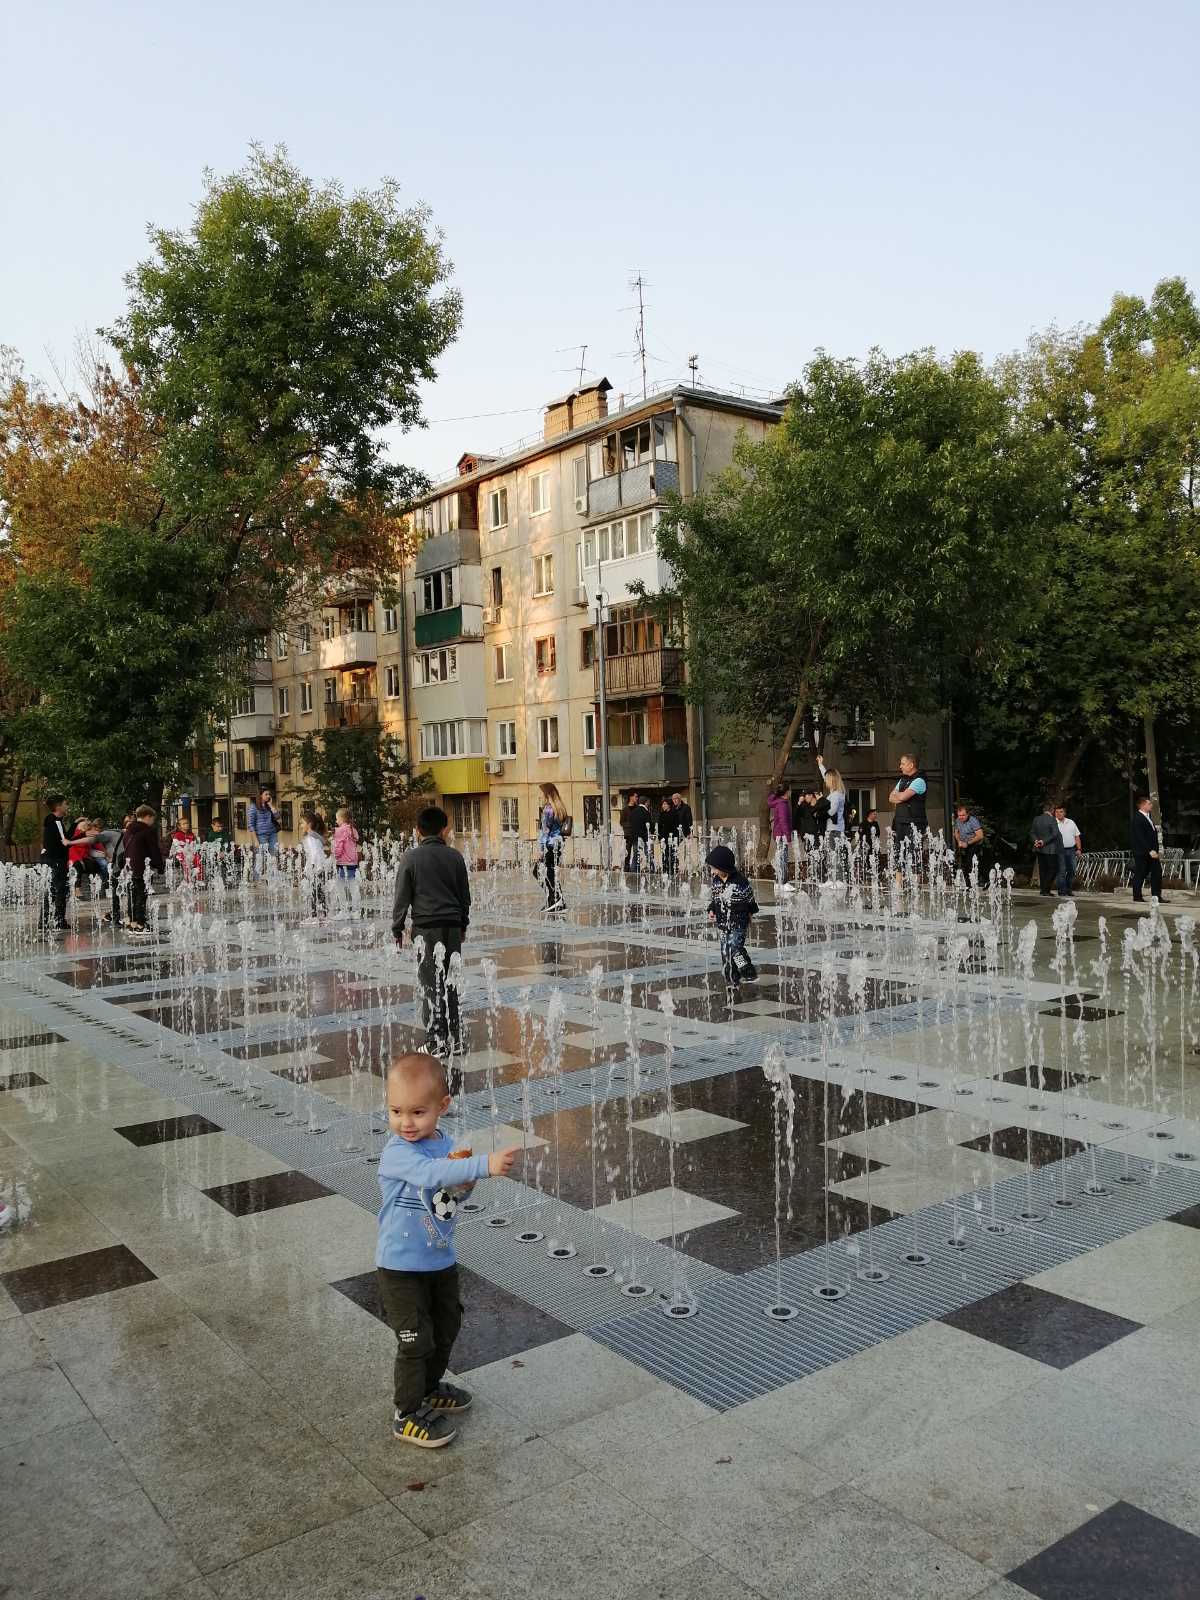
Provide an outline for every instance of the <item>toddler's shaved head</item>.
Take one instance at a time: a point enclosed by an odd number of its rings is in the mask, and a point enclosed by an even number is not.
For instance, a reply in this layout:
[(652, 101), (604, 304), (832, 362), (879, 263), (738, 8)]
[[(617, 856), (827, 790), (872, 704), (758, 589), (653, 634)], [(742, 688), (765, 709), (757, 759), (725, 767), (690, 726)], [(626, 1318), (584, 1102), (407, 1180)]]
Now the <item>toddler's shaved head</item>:
[(410, 1085), (427, 1082), (440, 1102), (449, 1092), (446, 1071), (442, 1063), (434, 1056), (425, 1052), (412, 1052), (395, 1057), (388, 1068), (387, 1079), (389, 1086), (398, 1079)]

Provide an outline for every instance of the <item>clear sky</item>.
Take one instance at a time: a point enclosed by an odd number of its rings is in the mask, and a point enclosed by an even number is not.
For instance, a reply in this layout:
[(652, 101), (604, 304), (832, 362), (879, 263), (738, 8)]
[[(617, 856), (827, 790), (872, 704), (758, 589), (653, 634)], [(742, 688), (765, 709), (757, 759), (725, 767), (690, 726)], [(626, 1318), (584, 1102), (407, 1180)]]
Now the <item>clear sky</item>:
[(639, 382), (629, 277), (645, 274), (651, 380), (682, 378), (694, 351), (703, 383), (768, 388), (786, 383), (819, 345), (839, 354), (973, 346), (989, 356), (1020, 345), (1036, 327), (1096, 320), (1116, 289), (1147, 293), (1164, 274), (1198, 279), (1196, 63), (1200, 16), (1197, 0), (1012, 0), (996, 5), (888, 0), (574, 5), (275, 0), (133, 3), (129, 0), (8, 0), (0, 9), (5, 164), (0, 183), (0, 337), (41, 373), (70, 362), (74, 341), (121, 309), (123, 271), (145, 251), (145, 224), (186, 225), (206, 166), (225, 172), (241, 164), (250, 141), (283, 142), (305, 171), (358, 188), (389, 174), (435, 211), (466, 302), (463, 332), (426, 399), (430, 428), (398, 443), (406, 459), (437, 473), (467, 448), (490, 449), (538, 430), (540, 404), (569, 386), (582, 342), (588, 368), (631, 393)]

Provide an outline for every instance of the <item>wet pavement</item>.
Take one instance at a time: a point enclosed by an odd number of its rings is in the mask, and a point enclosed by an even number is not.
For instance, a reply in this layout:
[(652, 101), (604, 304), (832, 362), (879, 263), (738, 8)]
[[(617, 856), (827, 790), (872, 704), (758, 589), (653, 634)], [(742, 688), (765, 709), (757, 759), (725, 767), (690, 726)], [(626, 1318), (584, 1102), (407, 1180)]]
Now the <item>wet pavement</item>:
[[(867, 914), (765, 906), (752, 937), (762, 980), (730, 997), (696, 908), (655, 892), (639, 902), (574, 881), (573, 910), (547, 930), (532, 886), (513, 879), (483, 905), (467, 946), (463, 1072), (450, 1127), (478, 1148), (512, 1140), (525, 1151), (513, 1180), (480, 1186), (459, 1230), (466, 1322), (453, 1365), (479, 1398), (449, 1451), (415, 1453), (387, 1437), (392, 1333), (382, 1324), (372, 1268), (381, 1075), (394, 1054), (420, 1046), (410, 961), (367, 925), (307, 929), (296, 911), (255, 902), (245, 973), (228, 974), (217, 944), (125, 946), (84, 924), (61, 948), (9, 949), (0, 976), (0, 1187), (30, 1217), (0, 1239), (0, 1579), (14, 1596), (503, 1596), (724, 1597), (1191, 1595), (1200, 1547), (1193, 1424), (1200, 1419), (1200, 1141), (1195, 973), (1179, 940), (1125, 953), (1120, 937), (1141, 924), (1126, 906), (1081, 898), (1071, 960), (1062, 963), (1045, 901), (1017, 896), (992, 969), (946, 915), (923, 943)], [(784, 1061), (792, 1103), (779, 1105), (762, 1069), (766, 1057)], [(1011, 955), (1028, 920), (1039, 925), (1028, 979)], [(781, 1293), (792, 1318), (773, 1326), (764, 1311)], [(621, 1291), (646, 1282), (649, 1304)]]

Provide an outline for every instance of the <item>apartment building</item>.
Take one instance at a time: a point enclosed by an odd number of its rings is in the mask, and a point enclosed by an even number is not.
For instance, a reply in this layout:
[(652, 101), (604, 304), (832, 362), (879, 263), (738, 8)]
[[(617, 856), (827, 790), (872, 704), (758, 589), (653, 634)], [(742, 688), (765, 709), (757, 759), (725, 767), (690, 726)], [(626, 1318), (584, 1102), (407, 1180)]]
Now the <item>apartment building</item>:
[[(468, 452), (413, 510), (417, 550), (394, 607), (348, 578), (331, 580), (322, 609), (308, 621), (255, 643), (248, 688), (233, 709), (212, 784), (217, 809), (231, 808), (236, 832), (242, 832), (249, 797), (266, 784), (280, 797), (285, 838), (294, 838), (300, 805), (284, 736), (372, 720), (381, 724), (432, 779), (457, 831), (526, 838), (536, 832), (540, 784), (555, 782), (581, 830), (599, 827), (600, 659), (603, 645), (610, 799), (615, 811), (629, 787), (653, 801), (677, 789), (687, 794), (697, 816), (715, 823), (760, 816), (772, 752), (765, 744), (729, 761), (712, 754), (720, 708), (702, 708), (685, 701), (681, 624), (662, 624), (632, 592), (640, 584), (652, 595), (670, 584), (657, 547), (657, 526), (665, 496), (695, 494), (730, 464), (739, 433), (761, 440), (782, 415), (781, 403), (710, 390), (675, 386), (626, 403), (603, 380), (573, 390), (546, 406), (541, 435), (497, 457)], [(834, 745), (856, 809), (885, 808), (900, 751), (916, 748), (930, 776), (933, 819), (940, 820), (940, 742), (923, 726), (877, 731), (850, 714)], [(798, 748), (787, 771), (799, 783), (813, 765)]]

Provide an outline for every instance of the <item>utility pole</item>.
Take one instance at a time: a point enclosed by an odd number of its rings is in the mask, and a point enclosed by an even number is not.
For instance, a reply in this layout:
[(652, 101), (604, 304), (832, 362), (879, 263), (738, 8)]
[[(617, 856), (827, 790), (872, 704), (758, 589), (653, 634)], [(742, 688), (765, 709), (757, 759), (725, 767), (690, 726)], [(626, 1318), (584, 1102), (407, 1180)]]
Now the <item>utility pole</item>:
[(597, 540), (597, 565), (596, 612), (597, 644), (596, 657), (598, 676), (598, 710), (599, 726), (597, 733), (599, 776), (601, 792), (601, 836), (602, 863), (606, 871), (611, 868), (611, 807), (609, 783), (609, 757), (608, 748), (605, 637), (605, 618), (606, 596), (600, 581), (602, 567)]

